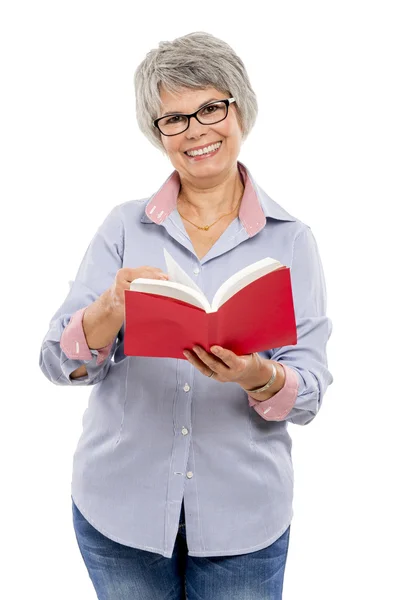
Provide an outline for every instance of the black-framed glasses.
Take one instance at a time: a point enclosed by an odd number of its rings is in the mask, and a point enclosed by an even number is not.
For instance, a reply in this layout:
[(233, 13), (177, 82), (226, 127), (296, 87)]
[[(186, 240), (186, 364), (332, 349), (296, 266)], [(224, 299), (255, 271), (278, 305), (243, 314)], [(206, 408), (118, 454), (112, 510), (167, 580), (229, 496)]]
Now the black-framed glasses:
[(228, 114), (229, 105), (235, 101), (235, 97), (211, 102), (190, 114), (184, 114), (174, 113), (159, 118), (153, 121), (153, 125), (159, 130), (162, 135), (169, 136), (177, 135), (183, 132), (189, 128), (191, 118), (194, 117), (200, 124), (209, 125), (217, 123), (225, 119)]

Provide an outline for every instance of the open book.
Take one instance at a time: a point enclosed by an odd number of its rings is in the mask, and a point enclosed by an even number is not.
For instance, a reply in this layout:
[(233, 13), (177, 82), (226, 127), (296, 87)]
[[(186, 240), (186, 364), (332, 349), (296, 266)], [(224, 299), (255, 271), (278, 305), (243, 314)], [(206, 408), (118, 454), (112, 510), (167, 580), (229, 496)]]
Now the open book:
[(169, 277), (168, 281), (139, 278), (132, 282), (129, 290), (125, 290), (125, 330), (124, 351), (126, 355), (183, 358), (182, 351), (196, 344), (203, 346), (207, 351), (215, 344), (226, 347), (239, 355), (297, 343), (296, 327), (289, 269), (276, 260), (268, 257), (254, 263), (242, 269), (223, 282), (210, 303), (202, 291), (164, 248), (164, 254)]

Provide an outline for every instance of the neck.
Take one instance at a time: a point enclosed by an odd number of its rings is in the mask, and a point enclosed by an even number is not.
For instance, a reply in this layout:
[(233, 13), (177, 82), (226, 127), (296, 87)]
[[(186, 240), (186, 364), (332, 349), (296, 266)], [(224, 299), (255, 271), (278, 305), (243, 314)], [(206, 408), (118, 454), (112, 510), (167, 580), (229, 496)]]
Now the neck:
[(219, 216), (223, 213), (227, 213), (233, 210), (243, 195), (244, 187), (236, 163), (233, 169), (226, 174), (223, 179), (210, 187), (201, 188), (196, 185), (197, 182), (190, 181), (181, 177), (181, 188), (178, 197), (178, 209), (186, 217), (193, 217), (200, 222), (207, 222), (211, 221)]

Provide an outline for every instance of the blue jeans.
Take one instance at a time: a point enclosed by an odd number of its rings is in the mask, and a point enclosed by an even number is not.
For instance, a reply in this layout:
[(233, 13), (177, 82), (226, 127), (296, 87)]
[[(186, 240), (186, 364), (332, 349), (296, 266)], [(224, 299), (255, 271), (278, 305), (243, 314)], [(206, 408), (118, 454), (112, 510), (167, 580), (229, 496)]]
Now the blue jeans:
[(283, 581), (290, 535), (290, 526), (278, 540), (268, 547), (252, 553), (223, 557), (194, 557), (187, 554), (184, 514), (184, 505), (182, 508), (179, 527), (172, 558), (166, 558), (158, 554), (134, 548), (117, 543), (104, 536), (89, 524), (73, 502), (73, 522), (78, 545), (99, 600), (186, 600), (269, 600), (282, 600)]

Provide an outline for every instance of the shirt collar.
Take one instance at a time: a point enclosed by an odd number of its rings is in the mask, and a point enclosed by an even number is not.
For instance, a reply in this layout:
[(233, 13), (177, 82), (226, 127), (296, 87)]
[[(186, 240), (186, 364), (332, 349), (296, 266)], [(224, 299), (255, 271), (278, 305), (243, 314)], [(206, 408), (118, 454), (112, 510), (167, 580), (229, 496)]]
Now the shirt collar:
[[(238, 168), (244, 184), (244, 191), (238, 216), (247, 232), (250, 238), (257, 233), (265, 226), (266, 219), (270, 218), (285, 221), (295, 221), (296, 219), (288, 213), (279, 205), (274, 201), (257, 185), (249, 171), (245, 165), (238, 161)], [(178, 171), (175, 170), (163, 184), (157, 192), (149, 198), (140, 222), (162, 224), (176, 208), (177, 199), (180, 187), (180, 179)]]

